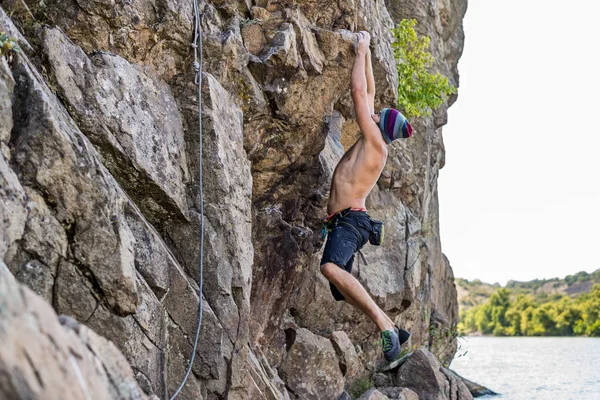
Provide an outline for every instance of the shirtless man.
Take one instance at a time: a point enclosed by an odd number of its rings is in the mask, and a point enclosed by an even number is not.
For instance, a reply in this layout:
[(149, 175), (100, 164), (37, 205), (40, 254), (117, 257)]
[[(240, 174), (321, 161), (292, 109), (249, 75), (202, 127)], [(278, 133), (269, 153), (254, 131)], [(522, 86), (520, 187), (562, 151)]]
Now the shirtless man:
[(370, 43), (370, 34), (363, 31), (358, 34), (357, 53), (352, 73), (352, 94), (356, 116), (362, 135), (345, 154), (336, 167), (333, 177), (328, 205), (328, 216), (325, 221), (328, 237), (321, 262), (321, 272), (329, 280), (332, 293), (335, 299), (339, 301), (344, 300), (363, 312), (377, 325), (381, 332), (383, 351), (386, 359), (391, 362), (398, 356), (402, 344), (408, 340), (410, 333), (397, 327), (372, 299), (361, 284), (351, 274), (354, 255), (371, 237), (371, 243), (380, 245), (377, 235), (378, 230), (382, 234), (382, 224), (371, 219), (366, 211), (365, 200), (377, 181), (384, 167), (387, 156), (387, 144), (398, 138), (406, 138), (411, 136), (412, 128), (408, 122), (396, 109), (385, 109), (377, 116), (374, 111), (375, 88), (371, 62)]

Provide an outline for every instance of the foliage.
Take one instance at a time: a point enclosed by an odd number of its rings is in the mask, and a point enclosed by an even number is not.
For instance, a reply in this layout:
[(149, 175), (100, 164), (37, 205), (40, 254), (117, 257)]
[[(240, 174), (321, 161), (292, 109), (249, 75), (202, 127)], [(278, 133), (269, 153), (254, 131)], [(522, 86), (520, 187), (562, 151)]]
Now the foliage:
[[(433, 325), (429, 326), (429, 342), (430, 344), (429, 349), (436, 357), (439, 361), (444, 361), (445, 356), (447, 356), (446, 352), (451, 349), (451, 347), (456, 341), (458, 349), (455, 355), (454, 353), (454, 358), (459, 358), (467, 354), (462, 347), (462, 339), (464, 338), (464, 334), (458, 329), (457, 325), (453, 324), (448, 327)], [(443, 365), (447, 367), (449, 365)]]
[(574, 275), (570, 275), (566, 276), (564, 280), (565, 280), (568, 285), (572, 285), (577, 283), (588, 282), (600, 282), (600, 268), (590, 274), (584, 271), (579, 272)]
[(536, 290), (545, 286), (558, 287), (562, 285), (571, 286), (581, 283), (589, 282), (596, 283), (600, 283), (600, 269), (599, 269), (591, 273), (581, 271), (573, 275), (569, 275), (562, 279), (557, 278), (545, 279), (537, 279), (525, 282), (515, 281), (508, 281), (506, 287), (510, 289), (523, 289)]
[(252, 18), (254, 19), (249, 18), (245, 18), (247, 19), (243, 19), (240, 23), (242, 27), (247, 26), (258, 24), (258, 25), (262, 25), (263, 21), (262, 20), (258, 18)]
[[(575, 274), (566, 276), (564, 279), (555, 278), (547, 279), (537, 279), (525, 282), (517, 281), (508, 281), (505, 287), (509, 289), (513, 298), (521, 294), (528, 295), (538, 304), (559, 300), (565, 295), (572, 297), (578, 296), (591, 290), (594, 283), (600, 283), (600, 268), (596, 271), (589, 273), (583, 271)], [(456, 278), (455, 282), (457, 286), (459, 294), (459, 305), (461, 312), (465, 311), (469, 308), (483, 304), (488, 301), (492, 294), (501, 287), (498, 283), (493, 284), (484, 283), (477, 279), (471, 280)]]
[(9, 36), (4, 32), (0, 32), (0, 57), (11, 54), (11, 52), (19, 52), (19, 47), (15, 38)]
[(430, 40), (427, 36), (419, 37), (414, 29), (417, 22), (415, 19), (404, 19), (392, 31), (395, 40), (392, 45), (397, 67), (399, 83), (398, 88), (398, 105), (405, 111), (408, 116), (419, 116), (430, 115), (432, 110), (440, 106), (448, 96), (456, 92), (456, 88), (449, 82), (448, 78), (438, 72), (434, 73), (428, 71), (433, 66), (434, 58), (428, 51)]
[(498, 336), (564, 336), (577, 335), (600, 336), (600, 284), (595, 284), (591, 291), (574, 298), (563, 296), (559, 298), (547, 297), (547, 301), (543, 302), (536, 301), (533, 296), (526, 294), (517, 294), (515, 298), (509, 289), (501, 288), (494, 292), (487, 303), (472, 308), (467, 310), (461, 311), (459, 329), (469, 333), (476, 332)]
[(370, 377), (364, 377), (355, 381), (349, 389), (349, 393), (353, 399), (359, 397), (368, 390), (374, 386), (374, 383)]

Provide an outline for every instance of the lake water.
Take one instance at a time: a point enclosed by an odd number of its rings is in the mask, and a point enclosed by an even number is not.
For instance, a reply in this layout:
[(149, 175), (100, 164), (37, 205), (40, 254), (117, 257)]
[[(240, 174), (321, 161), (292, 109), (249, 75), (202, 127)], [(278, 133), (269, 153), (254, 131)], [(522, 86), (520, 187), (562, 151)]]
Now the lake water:
[(486, 337), (467, 337), (459, 340), (461, 347), (457, 355), (467, 350), (467, 354), (454, 360), (450, 367), (464, 377), (485, 386), (502, 395), (480, 397), (482, 399), (533, 400), (600, 400), (600, 338), (514, 337), (508, 338)]

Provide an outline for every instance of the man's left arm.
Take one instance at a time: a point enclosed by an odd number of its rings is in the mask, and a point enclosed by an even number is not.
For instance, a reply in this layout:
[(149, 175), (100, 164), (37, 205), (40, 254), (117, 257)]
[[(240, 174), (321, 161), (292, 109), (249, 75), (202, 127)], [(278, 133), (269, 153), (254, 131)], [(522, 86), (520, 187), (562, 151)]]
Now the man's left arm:
[(372, 74), (367, 73), (366, 68), (371, 63), (366, 61), (369, 50), (370, 36), (367, 32), (359, 32), (359, 42), (357, 48), (357, 52), (352, 72), (352, 96), (354, 104), (356, 119), (363, 135), (367, 143), (379, 147), (384, 143), (379, 128), (371, 116), (373, 113), (372, 102), (370, 99), (374, 98), (374, 83), (371, 83), (373, 91), (373, 96), (369, 95), (369, 74), (372, 81)]

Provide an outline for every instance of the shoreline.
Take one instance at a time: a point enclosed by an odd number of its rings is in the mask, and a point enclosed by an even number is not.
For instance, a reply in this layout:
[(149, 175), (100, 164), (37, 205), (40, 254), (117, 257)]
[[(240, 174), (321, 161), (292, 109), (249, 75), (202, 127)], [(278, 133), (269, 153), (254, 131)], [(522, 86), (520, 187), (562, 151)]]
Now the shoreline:
[(469, 334), (460, 337), (457, 339), (474, 338), (484, 337), (489, 338), (581, 338), (600, 339), (600, 337), (593, 336), (579, 335), (564, 335), (558, 336), (554, 335), (543, 335), (533, 336), (535, 335), (528, 336), (522, 335), (506, 336), (498, 336), (487, 334)]

